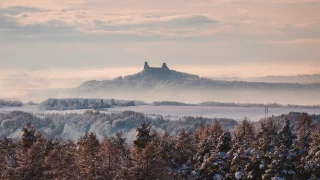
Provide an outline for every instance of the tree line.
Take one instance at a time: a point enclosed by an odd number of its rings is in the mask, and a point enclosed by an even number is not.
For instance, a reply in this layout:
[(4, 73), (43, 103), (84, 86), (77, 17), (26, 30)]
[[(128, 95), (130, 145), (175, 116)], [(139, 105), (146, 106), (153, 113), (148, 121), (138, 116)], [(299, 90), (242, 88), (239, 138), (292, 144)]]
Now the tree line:
[(99, 140), (94, 133), (87, 132), (75, 142), (70, 141), (64, 142), (57, 140), (50, 140), (35, 130), (34, 125), (28, 124), (22, 130), (21, 140), (15, 141), (5, 137), (0, 140), (0, 179), (114, 179), (168, 179), (172, 180), (189, 179), (231, 179), (253, 180), (258, 179), (270, 180), (275, 179), (320, 179), (320, 128), (314, 125), (309, 115), (304, 113), (297, 122), (295, 129), (290, 128), (290, 121), (286, 116), (282, 117), (282, 126), (279, 132), (273, 119), (262, 121), (259, 129), (255, 129), (253, 125), (249, 120), (245, 119), (238, 124), (233, 131), (223, 128), (222, 124), (216, 121), (214, 123), (200, 126), (194, 133), (183, 129), (175, 136), (171, 136), (166, 130), (163, 134), (153, 130), (151, 123), (142, 123), (136, 128), (137, 134), (132, 145), (128, 145), (121, 132), (117, 132), (114, 136)]

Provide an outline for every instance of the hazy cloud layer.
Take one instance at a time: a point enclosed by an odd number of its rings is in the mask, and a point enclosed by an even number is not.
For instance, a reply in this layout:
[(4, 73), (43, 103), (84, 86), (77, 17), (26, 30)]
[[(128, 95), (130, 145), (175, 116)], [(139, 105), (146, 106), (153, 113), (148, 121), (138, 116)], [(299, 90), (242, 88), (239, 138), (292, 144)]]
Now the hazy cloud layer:
[[(126, 74), (122, 71), (113, 71), (110, 76), (104, 76), (97, 68), (113, 69), (130, 68), (127, 73), (138, 70), (145, 60), (152, 64), (159, 65), (163, 62), (167, 62), (168, 66), (192, 72), (198, 73), (202, 76), (253, 76), (316, 73), (320, 73), (320, 42), (320, 2), (316, 0), (173, 0), (120, 0), (116, 1), (106, 0), (35, 0), (31, 1), (19, 0), (2, 0), (0, 4), (0, 70), (7, 73), (2, 77), (12, 79), (8, 74), (18, 74), (25, 72), (33, 74), (31, 79), (36, 79), (41, 76), (46, 82), (49, 78), (43, 72), (40, 76), (38, 71), (47, 72), (51, 69), (56, 69), (50, 72), (70, 83), (74, 82), (63, 69), (67, 69), (73, 75), (79, 72), (96, 72), (89, 75), (84, 73), (80, 79), (111, 77)], [(262, 67), (272, 67), (269, 71), (259, 69)], [(5, 88), (10, 92), (15, 86), (10, 86)], [(27, 86), (34, 86), (23, 83)]]

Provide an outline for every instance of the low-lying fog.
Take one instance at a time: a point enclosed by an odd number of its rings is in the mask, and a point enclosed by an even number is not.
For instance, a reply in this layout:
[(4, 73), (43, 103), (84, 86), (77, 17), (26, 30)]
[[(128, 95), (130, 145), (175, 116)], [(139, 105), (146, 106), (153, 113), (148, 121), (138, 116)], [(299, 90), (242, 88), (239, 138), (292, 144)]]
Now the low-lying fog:
[[(175, 120), (179, 117), (188, 116), (200, 116), (210, 118), (228, 118), (236, 120), (241, 120), (246, 117), (253, 121), (257, 121), (265, 117), (265, 108), (247, 107), (216, 107), (194, 106), (162, 106), (140, 105), (142, 106), (137, 106), (119, 107), (100, 109), (101, 112), (122, 112), (128, 110), (139, 112), (146, 114), (150, 114), (166, 116), (166, 118), (171, 120)], [(52, 110), (42, 110), (37, 106), (28, 106), (26, 105), (21, 107), (8, 107), (0, 108), (0, 112), (9, 112), (17, 110), (39, 114), (49, 114), (56, 113), (61, 114), (72, 113), (83, 114), (87, 109), (75, 110), (66, 110), (62, 111)], [(269, 116), (277, 116), (283, 114), (287, 114), (290, 112), (305, 112), (311, 114), (320, 114), (320, 109), (311, 109), (289, 108), (269, 108)]]

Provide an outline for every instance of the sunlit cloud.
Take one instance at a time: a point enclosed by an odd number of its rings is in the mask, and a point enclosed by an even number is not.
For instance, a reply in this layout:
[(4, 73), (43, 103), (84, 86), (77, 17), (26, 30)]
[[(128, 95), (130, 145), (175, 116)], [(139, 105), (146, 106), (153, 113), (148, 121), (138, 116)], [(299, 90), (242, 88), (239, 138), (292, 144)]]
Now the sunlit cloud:
[(320, 45), (320, 39), (297, 39), (293, 40), (289, 40), (277, 41), (271, 41), (265, 43), (270, 44), (289, 45)]
[(9, 95), (15, 97), (27, 96), (29, 89), (56, 88), (70, 88), (75, 87), (83, 81), (91, 79), (107, 79), (137, 72), (141, 69), (140, 65), (145, 61), (155, 64), (165, 62), (175, 69), (205, 76), (242, 76), (246, 77), (270, 75), (286, 75), (319, 73), (320, 54), (319, 50), (320, 28), (320, 2), (316, 0), (203, 0), (196, 1), (192, 0), (120, 0), (116, 1), (94, 0), (35, 0), (31, 1), (21, 0), (5, 0), (0, 2), (0, 76), (0, 89), (3, 95)]

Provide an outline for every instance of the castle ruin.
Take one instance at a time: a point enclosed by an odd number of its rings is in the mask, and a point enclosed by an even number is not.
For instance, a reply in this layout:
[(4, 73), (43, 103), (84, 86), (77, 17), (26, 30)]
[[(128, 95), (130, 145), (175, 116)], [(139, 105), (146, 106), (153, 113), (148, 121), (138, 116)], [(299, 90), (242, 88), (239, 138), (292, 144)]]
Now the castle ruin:
[(156, 70), (154, 69), (161, 70), (159, 69), (164, 70), (170, 70), (166, 64), (167, 63), (163, 63), (161, 68), (157, 67), (150, 67), (148, 64), (148, 62), (145, 62), (144, 66), (144, 70), (148, 70), (151, 69)]

